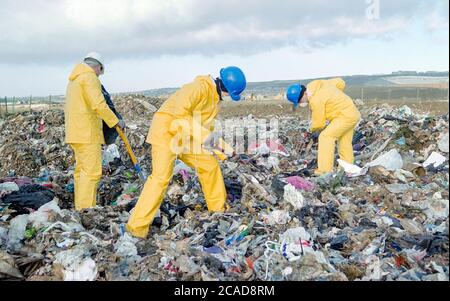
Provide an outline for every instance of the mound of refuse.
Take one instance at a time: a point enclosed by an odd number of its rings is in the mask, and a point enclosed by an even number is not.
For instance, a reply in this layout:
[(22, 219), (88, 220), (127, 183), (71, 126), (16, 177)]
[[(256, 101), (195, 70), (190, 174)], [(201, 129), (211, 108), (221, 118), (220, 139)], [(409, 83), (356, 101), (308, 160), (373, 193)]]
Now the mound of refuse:
[[(363, 111), (363, 120), (358, 126), (353, 142), (356, 158), (354, 166), (340, 160), (337, 171), (320, 177), (312, 177), (316, 162), (317, 139), (308, 132), (308, 121), (295, 117), (279, 118), (279, 140), (272, 140), (270, 133), (266, 144), (251, 145), (255, 154), (237, 156), (231, 160), (221, 163), (231, 209), (225, 213), (208, 213), (200, 185), (194, 171), (181, 162), (176, 162), (174, 175), (159, 213), (153, 223), (148, 240), (136, 239), (125, 233), (121, 225), (126, 222), (143, 186), (134, 172), (120, 141), (104, 150), (104, 176), (100, 184), (98, 207), (80, 212), (73, 211), (73, 171), (63, 143), (49, 134), (63, 130), (63, 124), (50, 124), (50, 116), (62, 116), (59, 111), (27, 114), (10, 118), (0, 126), (2, 132), (0, 194), (0, 279), (35, 280), (194, 280), (343, 281), (366, 280), (377, 281), (400, 280), (427, 281), (449, 281), (449, 223), (448, 114), (441, 116), (418, 115), (406, 107), (397, 110), (387, 105)], [(128, 125), (133, 130), (128, 132), (147, 173), (150, 165), (149, 150), (144, 141), (151, 119), (141, 113), (134, 117), (124, 115)], [(16, 141), (24, 150), (32, 149), (30, 162), (21, 152), (8, 151), (6, 147), (18, 130), (21, 138)], [(121, 113), (134, 102), (126, 97), (115, 101)], [(51, 154), (60, 154), (66, 165), (59, 165), (48, 159)], [(38, 133), (41, 117), (45, 120), (45, 131)], [(44, 152), (50, 145), (57, 145), (53, 151)], [(23, 167), (13, 163), (22, 160)]]

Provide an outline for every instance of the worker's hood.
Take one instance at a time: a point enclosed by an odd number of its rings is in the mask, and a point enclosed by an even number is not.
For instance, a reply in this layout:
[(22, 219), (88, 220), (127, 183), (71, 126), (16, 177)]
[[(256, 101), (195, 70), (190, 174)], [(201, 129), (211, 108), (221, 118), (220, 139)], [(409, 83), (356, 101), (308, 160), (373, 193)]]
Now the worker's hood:
[(73, 81), (78, 77), (83, 74), (87, 73), (91, 73), (95, 74), (94, 70), (89, 66), (85, 64), (81, 64), (81, 63), (75, 66), (69, 78), (70, 81)]
[(330, 84), (335, 86), (342, 91), (344, 91), (346, 86), (346, 84), (344, 80), (340, 78), (333, 78), (335, 79), (331, 79), (328, 81)]
[(317, 80), (313, 81), (307, 85), (307, 89), (308, 93), (312, 94), (312, 95), (316, 94), (317, 91), (321, 88), (323, 84), (323, 80)]
[(199, 82), (207, 86), (212, 89), (217, 97), (219, 97), (217, 90), (216, 84), (211, 76), (198, 76), (195, 78), (195, 82)]
[(205, 84), (211, 87), (215, 87), (215, 84), (211, 76), (197, 76), (195, 79), (196, 83), (197, 81)]
[(344, 80), (340, 78), (333, 78), (335, 79), (325, 80), (317, 80), (313, 81), (307, 85), (307, 91), (313, 95), (320, 89), (325, 85), (332, 85), (343, 91), (345, 90), (346, 84)]

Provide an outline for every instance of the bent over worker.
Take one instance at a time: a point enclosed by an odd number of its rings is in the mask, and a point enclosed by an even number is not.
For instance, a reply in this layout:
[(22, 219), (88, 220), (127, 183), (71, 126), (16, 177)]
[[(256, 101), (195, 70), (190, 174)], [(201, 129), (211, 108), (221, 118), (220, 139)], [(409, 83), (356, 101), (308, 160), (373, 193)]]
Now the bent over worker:
[[(226, 191), (222, 174), (218, 161), (205, 146), (213, 135), (213, 122), (219, 111), (219, 101), (228, 96), (237, 102), (241, 99), (240, 94), (246, 89), (246, 79), (244, 74), (238, 67), (229, 67), (221, 70), (220, 77), (215, 79), (210, 76), (199, 76), (191, 83), (185, 85), (168, 99), (154, 116), (147, 140), (152, 146), (152, 174), (148, 179), (137, 203), (126, 226), (126, 230), (133, 235), (140, 238), (146, 238), (149, 232), (149, 228), (163, 200), (165, 193), (173, 175), (174, 164), (177, 158), (197, 171), (208, 208), (210, 212), (224, 212), (226, 208)], [(233, 151), (224, 141), (220, 139), (221, 149), (230, 156)]]
[(318, 169), (314, 172), (317, 175), (333, 172), (336, 140), (338, 143), (338, 150), (340, 158), (347, 163), (353, 164), (354, 160), (353, 146), (352, 142), (355, 128), (361, 117), (361, 116), (352, 99), (344, 93), (346, 84), (343, 79), (338, 78), (327, 80), (318, 80), (310, 82), (306, 87), (302, 85), (292, 85), (287, 92), (287, 97), (289, 101), (293, 103), (294, 109), (300, 106), (304, 107), (309, 105), (312, 117), (311, 124), (311, 133), (321, 131), (319, 138), (318, 157)]
[(102, 93), (101, 84), (98, 77), (104, 73), (104, 61), (100, 54), (94, 52), (89, 54), (84, 58), (84, 62), (76, 65), (69, 77), (69, 81), (66, 94), (65, 111), (65, 141), (70, 145), (73, 150), (75, 155), (76, 165), (74, 173), (74, 189), (75, 209), (79, 211), (88, 208), (96, 207), (97, 191), (97, 187), (102, 175), (102, 166), (101, 147), (105, 142), (103, 131), (103, 121), (110, 127), (119, 126), (124, 127), (124, 124), (108, 106)]

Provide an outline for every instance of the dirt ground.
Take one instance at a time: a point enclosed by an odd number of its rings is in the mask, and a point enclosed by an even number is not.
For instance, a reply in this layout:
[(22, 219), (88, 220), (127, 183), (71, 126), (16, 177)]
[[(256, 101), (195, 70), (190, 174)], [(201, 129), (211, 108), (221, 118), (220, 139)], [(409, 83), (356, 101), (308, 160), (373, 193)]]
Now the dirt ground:
[[(223, 103), (221, 110), (221, 117), (228, 118), (235, 116), (245, 116), (251, 114), (257, 117), (261, 117), (277, 115), (299, 115), (306, 118), (308, 115), (308, 109), (300, 108), (295, 112), (292, 111), (292, 107), (290, 104), (283, 101), (246, 101), (238, 103)], [(388, 103), (400, 108), (404, 105), (408, 105), (412, 109), (417, 112), (424, 113), (426, 112), (433, 116), (444, 114), (449, 112), (449, 105), (448, 101), (423, 101), (419, 102), (413, 101), (395, 101), (393, 100)], [(369, 101), (364, 104), (370, 107), (380, 106), (388, 102), (386, 101)]]

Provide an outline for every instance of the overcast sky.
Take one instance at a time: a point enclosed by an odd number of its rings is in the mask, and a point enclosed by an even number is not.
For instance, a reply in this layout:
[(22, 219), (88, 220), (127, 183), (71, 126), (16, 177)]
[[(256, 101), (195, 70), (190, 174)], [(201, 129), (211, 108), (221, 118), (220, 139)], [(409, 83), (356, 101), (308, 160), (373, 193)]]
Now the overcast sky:
[(221, 66), (238, 65), (246, 72), (249, 81), (263, 81), (285, 79), (299, 79), (323, 76), (386, 73), (398, 70), (449, 70), (449, 0), (443, 0), (185, 0), (0, 0), (0, 96), (12, 96), (64, 94), (68, 76), (73, 67), (89, 51), (99, 51), (106, 59), (106, 74), (100, 79), (111, 92), (133, 91), (164, 87), (175, 87), (190, 81), (198, 74), (217, 74)]

